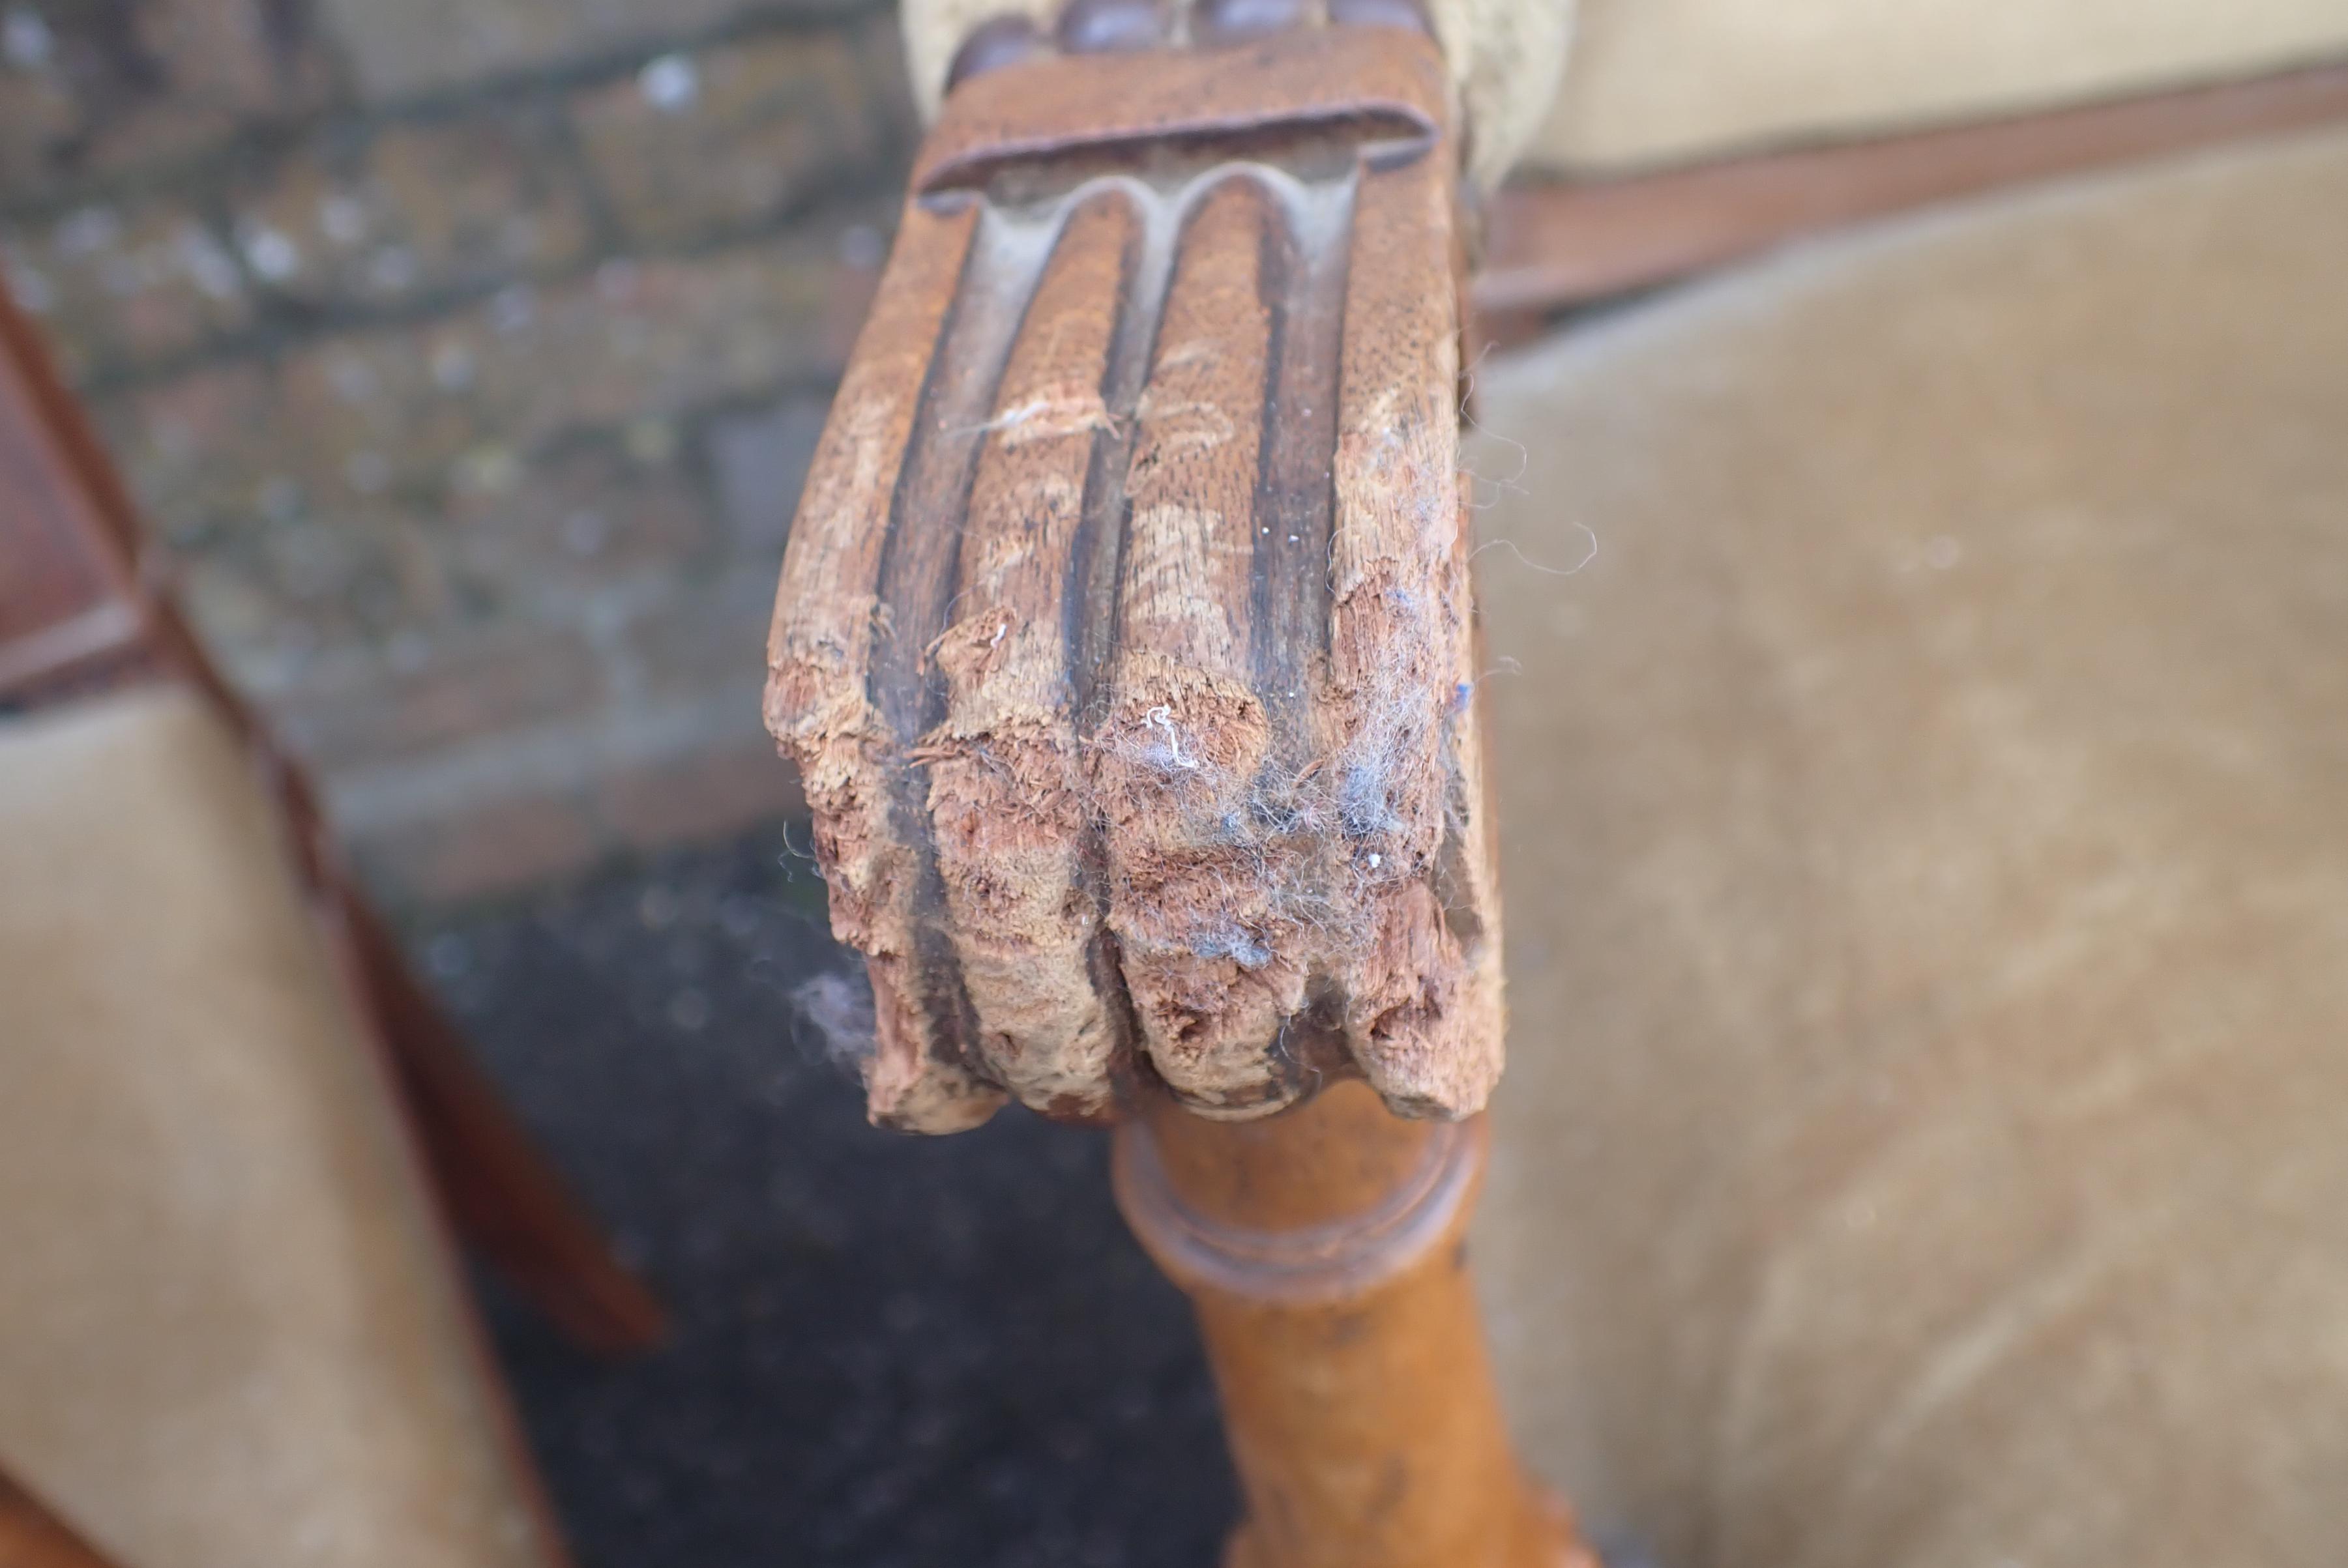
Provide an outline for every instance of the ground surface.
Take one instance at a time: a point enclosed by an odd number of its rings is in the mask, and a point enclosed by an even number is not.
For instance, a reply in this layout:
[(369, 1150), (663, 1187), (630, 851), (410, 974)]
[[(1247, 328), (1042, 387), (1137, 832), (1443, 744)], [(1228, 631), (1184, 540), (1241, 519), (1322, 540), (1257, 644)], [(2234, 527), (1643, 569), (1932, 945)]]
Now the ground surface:
[(822, 930), (820, 885), (778, 834), (664, 861), (517, 906), (415, 927), (417, 955), (519, 1108), (661, 1292), (677, 1319), (673, 1344), (638, 1364), (606, 1368), (574, 1354), (537, 1318), (489, 1289), (493, 1334), (582, 1568), (1207, 1568), (1236, 1506), (1208, 1379), (1184, 1303), (1140, 1256), (1107, 1198), (1105, 1140), (1009, 1112), (975, 1134), (921, 1142), (870, 1130), (850, 1074), (794, 1014), (793, 989), (843, 959)]

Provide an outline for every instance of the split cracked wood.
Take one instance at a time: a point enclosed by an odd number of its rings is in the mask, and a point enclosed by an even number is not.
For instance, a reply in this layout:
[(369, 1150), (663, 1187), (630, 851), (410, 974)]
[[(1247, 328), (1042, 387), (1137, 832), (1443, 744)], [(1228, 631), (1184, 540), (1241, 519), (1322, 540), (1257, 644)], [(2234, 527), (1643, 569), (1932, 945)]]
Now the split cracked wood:
[(895, 251), (820, 445), (786, 557), (771, 644), (767, 722), (805, 777), (838, 935), (868, 957), (878, 1036), (866, 1082), (875, 1121), (924, 1132), (973, 1125), (1010, 1096), (1063, 1119), (1112, 1119), (1155, 1079), (1194, 1112), (1231, 1120), (1272, 1113), (1331, 1079), (1359, 1075), (1399, 1114), (1458, 1119), (1480, 1110), (1500, 1070), (1499, 931), (1474, 702), (1474, 644), (1458, 441), (1459, 160), (1443, 61), (1425, 38), (1393, 28), (1323, 28), (1225, 50), (1038, 61), (965, 83), (923, 149)]

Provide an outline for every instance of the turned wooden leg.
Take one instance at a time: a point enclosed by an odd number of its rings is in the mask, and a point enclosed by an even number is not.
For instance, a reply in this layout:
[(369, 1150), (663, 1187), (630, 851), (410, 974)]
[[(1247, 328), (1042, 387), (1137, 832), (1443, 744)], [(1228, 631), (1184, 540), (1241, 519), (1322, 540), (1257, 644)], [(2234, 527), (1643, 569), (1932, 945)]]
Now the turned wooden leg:
[(1161, 1099), (1117, 1133), (1115, 1176), (1119, 1204), (1146, 1249), (1192, 1297), (1219, 1388), (1248, 1512), (1229, 1555), (1229, 1568), (1551, 1568), (1594, 1563), (1577, 1544), (1568, 1514), (1521, 1473), (1504, 1427), (1470, 1280), (1465, 1233), (1485, 1153), (1484, 1122), (1433, 1122), (1396, 1119), (1363, 1083), (1346, 1081), (1270, 1120), (1231, 1124), (1200, 1119)]

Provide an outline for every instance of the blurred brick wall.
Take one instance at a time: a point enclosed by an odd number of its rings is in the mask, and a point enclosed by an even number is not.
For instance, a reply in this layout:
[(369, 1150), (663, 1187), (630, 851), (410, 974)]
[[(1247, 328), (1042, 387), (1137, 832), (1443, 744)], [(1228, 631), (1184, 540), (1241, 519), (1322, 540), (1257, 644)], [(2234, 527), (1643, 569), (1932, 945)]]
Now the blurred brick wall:
[(214, 651), (324, 781), (335, 818), (378, 886), (405, 900), (471, 897), (576, 869), (611, 853), (721, 832), (792, 805), (791, 785), (756, 719), (766, 613), (783, 537), (829, 391), (874, 280), (914, 132), (888, 6), (849, 0), (0, 0), (0, 262), (95, 410)]

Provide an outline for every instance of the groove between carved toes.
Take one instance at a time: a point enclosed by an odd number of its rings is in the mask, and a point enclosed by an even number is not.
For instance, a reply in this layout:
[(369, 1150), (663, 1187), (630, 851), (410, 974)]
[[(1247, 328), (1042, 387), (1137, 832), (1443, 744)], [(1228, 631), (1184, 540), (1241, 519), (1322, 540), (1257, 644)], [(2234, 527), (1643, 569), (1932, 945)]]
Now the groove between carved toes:
[(1399, 1110), (1452, 1117), (1478, 1110), (1498, 1068), (1497, 935), (1473, 719), (1470, 618), (1457, 460), (1453, 179), (1434, 156), (1331, 162), (1323, 152), (1292, 169), (1254, 163), (1090, 179), (1028, 203), (973, 193), (918, 200), (819, 453), (784, 570), (768, 719), (806, 774), (840, 935), (872, 957), (880, 1043), (868, 1079), (876, 1117), (932, 1128), (983, 1117), (1004, 1090), (1054, 1114), (1097, 1116), (1144, 1071), (1210, 1115), (1258, 1115), (1293, 1100), (1348, 1057)]

